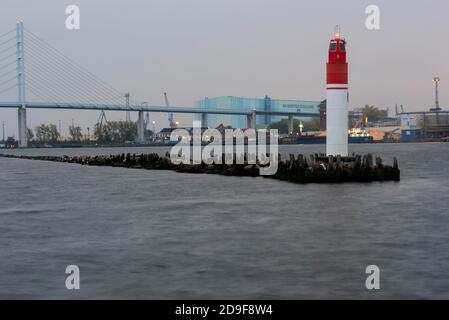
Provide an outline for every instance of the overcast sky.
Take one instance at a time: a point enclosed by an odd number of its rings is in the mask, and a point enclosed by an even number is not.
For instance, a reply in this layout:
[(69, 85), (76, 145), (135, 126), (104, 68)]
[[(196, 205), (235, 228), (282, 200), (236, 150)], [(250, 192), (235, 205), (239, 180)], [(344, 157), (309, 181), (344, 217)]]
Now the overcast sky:
[[(422, 1), (418, 0), (326, 0), (125, 0), (38, 0), (2, 0), (0, 6), (0, 34), (14, 27), (17, 20), (23, 20), (26, 27), (122, 92), (129, 92), (136, 101), (146, 101), (151, 105), (163, 105), (163, 92), (167, 90), (172, 105), (192, 106), (194, 101), (206, 97), (229, 95), (251, 97), (263, 97), (266, 93), (273, 98), (319, 100), (325, 99), (325, 66), (328, 43), (335, 25), (339, 24), (349, 44), (348, 49), (350, 77), (350, 108), (371, 104), (393, 111), (395, 103), (402, 104), (407, 111), (423, 110), (433, 106), (434, 96), (432, 78), (437, 75), (441, 78), (440, 89), (440, 106), (449, 106), (449, 18), (449, 0)], [(93, 127), (99, 112), (28, 110), (28, 126), (33, 128), (40, 123), (62, 121), (64, 134), (73, 117), (77, 125)], [(65, 28), (65, 7), (70, 4), (79, 5), (81, 12), (81, 30), (70, 31)], [(380, 30), (367, 30), (365, 26), (365, 7), (373, 3), (380, 7)], [(0, 121), (6, 121), (6, 134), (17, 134), (17, 118), (15, 110), (0, 110)], [(158, 129), (167, 125), (166, 114), (155, 114)], [(118, 119), (125, 117), (123, 113), (110, 113), (107, 118)], [(191, 117), (180, 116), (181, 124), (188, 126)]]

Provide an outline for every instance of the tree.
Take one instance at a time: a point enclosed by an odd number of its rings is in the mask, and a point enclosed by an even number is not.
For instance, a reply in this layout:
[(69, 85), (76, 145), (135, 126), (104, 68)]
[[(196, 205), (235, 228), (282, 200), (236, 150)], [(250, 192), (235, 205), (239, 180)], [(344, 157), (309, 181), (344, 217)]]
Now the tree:
[(59, 133), (56, 125), (54, 124), (49, 124), (48, 127), (49, 141), (52, 142), (56, 142), (60, 136), (60, 133)]
[(57, 125), (51, 124), (48, 125), (42, 124), (35, 128), (36, 133), (36, 137), (38, 141), (46, 143), (52, 143), (56, 142), (59, 137), (60, 136), (56, 126)]
[[(271, 129), (277, 129), (279, 134), (287, 134), (288, 132), (288, 119), (283, 119), (279, 121), (271, 123), (268, 128)], [(319, 123), (319, 119), (314, 118), (311, 120), (307, 121), (303, 121), (303, 130), (306, 131), (319, 131), (320, 126)], [(297, 119), (293, 119), (293, 134), (299, 133), (300, 131), (300, 125), (301, 121)]]
[(35, 129), (36, 135), (37, 140), (41, 142), (45, 142), (46, 141), (47, 133), (47, 126), (44, 124), (42, 124), (38, 126), (37, 125)]
[(304, 127), (303, 128), (304, 131), (320, 131), (320, 119), (318, 118), (312, 118), (311, 120), (303, 123)]
[(145, 129), (144, 132), (144, 134), (145, 140), (149, 140), (153, 137), (154, 133), (152, 130)]
[(34, 137), (34, 134), (32, 129), (28, 128), (27, 129), (27, 135), (26, 133), (27, 137), (27, 141), (31, 141)]
[(364, 122), (367, 117), (369, 121), (374, 122), (378, 121), (386, 117), (387, 117), (386, 110), (381, 110), (374, 106), (366, 105), (365, 106), (362, 111), (362, 115), (363, 119)]
[(69, 132), (72, 138), (72, 141), (80, 141), (82, 137), (82, 131), (81, 127), (72, 125), (69, 128)]
[(137, 125), (135, 122), (125, 121), (110, 121), (105, 124), (95, 126), (94, 134), (99, 142), (112, 143), (123, 143), (129, 141), (134, 141), (137, 136)]
[[(288, 132), (288, 119), (283, 119), (277, 122), (274, 122), (269, 125), (269, 129), (277, 129), (279, 134), (287, 134)], [(294, 130), (296, 126), (299, 126), (299, 122), (297, 119), (293, 119), (293, 124)]]

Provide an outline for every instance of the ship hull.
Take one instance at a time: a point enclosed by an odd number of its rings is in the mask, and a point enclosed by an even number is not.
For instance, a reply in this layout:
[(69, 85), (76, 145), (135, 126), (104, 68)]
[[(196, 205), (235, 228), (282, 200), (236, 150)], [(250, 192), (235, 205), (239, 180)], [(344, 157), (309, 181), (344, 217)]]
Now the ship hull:
[[(297, 144), (326, 144), (326, 136), (302, 136), (297, 139)], [(357, 137), (348, 136), (348, 143), (372, 143), (373, 141), (373, 137), (371, 136)]]

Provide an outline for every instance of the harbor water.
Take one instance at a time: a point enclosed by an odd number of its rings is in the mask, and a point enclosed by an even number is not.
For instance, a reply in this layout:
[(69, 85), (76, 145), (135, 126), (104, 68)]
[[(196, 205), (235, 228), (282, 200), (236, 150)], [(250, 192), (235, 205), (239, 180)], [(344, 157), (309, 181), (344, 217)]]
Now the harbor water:
[[(136, 298), (141, 299), (302, 299), (449, 298), (449, 214), (448, 205), (449, 183), (449, 144), (442, 143), (350, 145), (350, 152), (380, 155), (388, 165), (397, 157), (401, 171), (401, 182), (388, 182), (302, 185), (258, 177), (233, 177), (107, 167), (95, 167), (64, 163), (0, 158), (0, 262), (0, 298), (77, 299), (105, 298), (120, 299)], [(1, 150), (2, 153), (37, 155), (77, 155), (166, 152), (166, 147), (134, 147), (130, 148), (102, 148)], [(324, 152), (325, 145), (280, 145), (280, 154)], [(78, 265), (81, 275), (80, 290), (67, 290), (65, 284), (67, 265)], [(369, 291), (365, 286), (367, 265), (377, 265), (380, 270), (380, 290)]]

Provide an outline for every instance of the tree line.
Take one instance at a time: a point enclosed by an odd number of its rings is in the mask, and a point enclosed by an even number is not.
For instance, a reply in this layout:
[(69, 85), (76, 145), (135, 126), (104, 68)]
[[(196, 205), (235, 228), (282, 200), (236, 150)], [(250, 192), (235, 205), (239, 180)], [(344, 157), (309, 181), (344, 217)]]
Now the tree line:
[[(374, 106), (370, 105), (365, 105), (361, 113), (361, 120), (364, 122), (375, 122), (383, 119), (388, 117), (387, 110), (382, 110)], [(271, 129), (277, 129), (280, 134), (288, 134), (288, 119), (283, 119), (281, 120), (270, 124), (268, 128)], [(314, 118), (308, 121), (303, 121), (303, 131), (320, 131), (320, 121), (318, 118)], [(293, 119), (293, 134), (300, 133), (300, 125), (301, 121), (297, 119)]]
[[(110, 121), (102, 125), (98, 124), (95, 126), (93, 134), (96, 141), (103, 143), (119, 143), (134, 142), (137, 138), (137, 125), (135, 122), (125, 121)], [(42, 124), (35, 127), (34, 131), (27, 127), (27, 137), (29, 141), (33, 140), (42, 143), (55, 143), (60, 140), (61, 135), (56, 125), (54, 124)], [(70, 125), (69, 128), (69, 136), (71, 141), (76, 142), (80, 142), (83, 140), (90, 140), (90, 137), (85, 138), (81, 126)], [(145, 130), (145, 137), (148, 138), (154, 134), (151, 130)]]
[[(293, 119), (293, 134), (296, 134), (300, 132), (300, 128), (301, 122), (303, 126), (302, 130), (305, 131), (319, 131), (320, 129), (320, 123), (319, 119), (315, 118), (312, 119), (308, 121), (301, 121), (297, 119)], [(285, 134), (289, 133), (288, 130), (288, 119), (283, 119), (279, 121), (271, 123), (268, 128), (271, 129), (277, 129), (279, 134)]]

